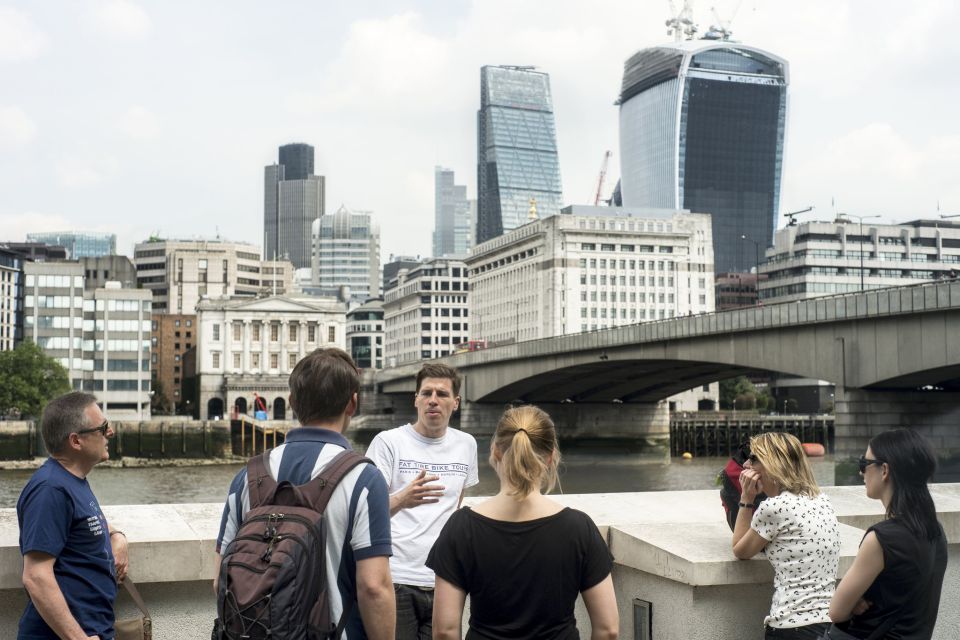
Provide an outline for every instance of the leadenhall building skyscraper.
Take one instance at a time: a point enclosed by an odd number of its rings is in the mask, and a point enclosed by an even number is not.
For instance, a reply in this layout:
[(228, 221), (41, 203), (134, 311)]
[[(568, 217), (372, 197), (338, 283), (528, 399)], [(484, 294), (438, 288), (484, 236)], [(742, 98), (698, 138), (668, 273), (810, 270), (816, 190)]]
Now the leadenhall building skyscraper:
[(626, 61), (619, 101), (620, 115), (621, 200), (624, 207), (660, 207), (712, 214), (715, 272), (746, 272), (755, 266), (754, 246), (745, 246), (743, 235), (764, 247), (770, 246), (779, 204), (787, 104), (788, 62), (761, 49), (726, 40), (689, 40), (640, 50)]

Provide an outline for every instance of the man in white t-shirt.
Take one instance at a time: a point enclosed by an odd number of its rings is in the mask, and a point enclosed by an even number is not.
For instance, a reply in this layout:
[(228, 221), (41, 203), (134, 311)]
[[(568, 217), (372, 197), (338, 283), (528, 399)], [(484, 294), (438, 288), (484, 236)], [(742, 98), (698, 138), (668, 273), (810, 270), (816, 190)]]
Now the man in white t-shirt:
[(466, 488), (478, 484), (477, 443), (471, 435), (448, 427), (451, 415), (459, 406), (460, 375), (454, 368), (441, 364), (425, 364), (417, 375), (415, 403), (418, 413), (417, 422), (381, 432), (374, 438), (366, 452), (384, 475), (390, 495), (391, 533), (394, 553), (390, 560), (397, 606), (396, 639), (401, 640), (424, 640), (432, 637), (432, 623), (434, 574), (425, 564), (428, 553), (450, 515), (460, 506)]

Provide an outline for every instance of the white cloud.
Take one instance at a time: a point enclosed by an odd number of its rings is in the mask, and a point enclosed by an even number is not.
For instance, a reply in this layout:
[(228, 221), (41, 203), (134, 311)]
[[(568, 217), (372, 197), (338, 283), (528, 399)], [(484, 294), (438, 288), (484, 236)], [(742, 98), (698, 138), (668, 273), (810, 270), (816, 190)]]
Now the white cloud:
[(21, 108), (14, 106), (6, 107), (0, 106), (0, 149), (17, 147), (27, 144), (36, 136), (37, 127), (30, 117)]
[(941, 202), (945, 211), (960, 210), (960, 188), (954, 179), (955, 169), (960, 163), (960, 135), (945, 136), (920, 139), (908, 137), (891, 124), (878, 122), (865, 125), (824, 142), (820, 153), (807, 157), (786, 175), (788, 182), (785, 189), (784, 208), (814, 201), (818, 206), (817, 219), (826, 219), (832, 210), (828, 205), (835, 195), (837, 209), (866, 215), (879, 214), (887, 221), (899, 221), (934, 216), (937, 200)]
[(62, 215), (36, 212), (23, 212), (21, 213), (7, 214), (3, 215), (3, 228), (4, 238), (13, 241), (25, 241), (27, 233), (56, 232), (75, 227), (74, 221)]
[(35, 26), (27, 14), (11, 7), (0, 7), (0, 61), (9, 61), (13, 62), (33, 59), (40, 55), (48, 45), (49, 40), (47, 36)]
[(93, 25), (99, 32), (112, 37), (129, 40), (136, 40), (144, 37), (151, 31), (151, 19), (144, 9), (135, 3), (124, 0), (109, 0), (100, 3), (95, 7), (90, 17)]
[(56, 164), (56, 174), (59, 182), (63, 187), (82, 188), (96, 186), (110, 179), (116, 174), (119, 164), (113, 156), (77, 155), (63, 155)]
[(420, 17), (412, 12), (383, 19), (359, 20), (352, 24), (338, 58), (333, 61), (326, 71), (322, 85), (316, 92), (292, 92), (286, 99), (286, 107), (294, 113), (355, 110), (371, 111), (386, 107), (421, 111), (435, 102), (439, 80), (451, 74), (448, 66), (451, 56), (448, 42), (424, 32)]
[(159, 121), (154, 113), (142, 106), (137, 105), (129, 108), (119, 119), (117, 125), (120, 131), (131, 138), (138, 140), (148, 140), (156, 138), (160, 132), (160, 126)]

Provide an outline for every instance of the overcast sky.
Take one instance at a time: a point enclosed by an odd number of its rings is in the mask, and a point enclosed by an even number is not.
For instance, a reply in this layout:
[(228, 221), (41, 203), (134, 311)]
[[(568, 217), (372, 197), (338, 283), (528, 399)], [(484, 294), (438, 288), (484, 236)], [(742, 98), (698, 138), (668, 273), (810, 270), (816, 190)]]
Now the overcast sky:
[[(155, 232), (167, 237), (222, 237), (262, 244), (263, 166), (276, 161), (278, 145), (299, 140), (316, 146), (316, 170), (327, 177), (327, 213), (341, 205), (374, 211), (382, 226), (383, 254), (429, 254), (433, 227), (433, 167), (438, 164), (454, 169), (471, 198), (476, 197), (476, 111), (479, 105), (479, 68), (485, 64), (534, 65), (551, 76), (565, 204), (583, 204), (592, 198), (605, 149), (614, 151), (605, 191), (612, 190), (619, 173), (616, 99), (624, 60), (636, 50), (668, 41), (663, 24), (669, 13), (667, 0), (528, 0), (319, 2), (56, 0), (6, 3), (0, 4), (0, 240), (22, 240), (29, 231), (88, 230), (117, 232), (121, 253)], [(831, 219), (833, 197), (839, 210), (896, 221), (935, 216), (938, 200), (944, 213), (960, 213), (960, 37), (960, 4), (950, 0), (879, 1), (867, 0), (700, 0), (694, 12), (703, 29), (711, 23), (711, 4), (725, 20), (740, 5), (731, 23), (735, 38), (786, 58), (792, 65), (782, 212), (816, 205), (816, 211), (800, 219)]]

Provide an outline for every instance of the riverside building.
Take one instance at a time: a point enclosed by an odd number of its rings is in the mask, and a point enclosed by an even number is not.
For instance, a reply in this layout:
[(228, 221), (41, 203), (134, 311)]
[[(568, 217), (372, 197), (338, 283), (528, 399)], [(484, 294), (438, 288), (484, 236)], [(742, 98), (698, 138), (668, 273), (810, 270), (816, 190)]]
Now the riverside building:
[(25, 260), (18, 252), (9, 250), (0, 245), (0, 351), (12, 350), (20, 343), (23, 333), (23, 312), (24, 278), (23, 267)]
[(409, 270), (400, 270), (388, 287), (383, 301), (386, 366), (441, 357), (453, 353), (457, 345), (470, 340), (467, 268), (463, 261), (451, 258), (430, 258)]
[(500, 237), (475, 246), (465, 263), (469, 270), (471, 339), (499, 342), (530, 340), (714, 311), (713, 253), (710, 216), (675, 210), (579, 206), (569, 206), (560, 215), (531, 222)]
[(25, 263), (24, 337), (31, 340), (66, 369), (73, 389), (94, 392), (105, 413), (116, 419), (149, 419), (151, 410), (150, 360), (152, 305), (150, 292), (142, 289), (123, 289), (118, 282), (109, 282), (102, 288), (87, 290), (84, 285), (84, 269), (80, 262)]
[(153, 238), (135, 245), (134, 258), (137, 274), (137, 285), (153, 292), (155, 313), (194, 314), (197, 303), (205, 297), (251, 296), (289, 293), (293, 286), (294, 266), (287, 261), (262, 260), (259, 248), (251, 244), (218, 240), (171, 240)]
[(496, 237), (525, 223), (533, 199), (542, 218), (559, 213), (562, 202), (562, 191), (549, 75), (524, 66), (484, 66), (481, 70), (481, 105), (477, 119), (478, 156), (477, 167), (478, 194), (476, 236), (477, 244)]
[(373, 298), (347, 312), (346, 317), (347, 324), (346, 329), (347, 349), (359, 369), (382, 369), (384, 365), (384, 314), (382, 298)]
[(300, 358), (317, 348), (331, 346), (345, 349), (346, 304), (333, 298), (285, 295), (260, 298), (205, 299), (199, 303), (197, 310), (197, 327), (196, 372), (199, 378), (199, 407), (201, 419), (227, 418), (232, 411), (253, 414), (254, 393), (265, 399), (271, 418), (287, 419), (288, 377)]
[(788, 63), (784, 59), (754, 47), (723, 40), (691, 40), (643, 49), (626, 60), (620, 95), (620, 196), (624, 207), (655, 207), (711, 213), (715, 272), (748, 272), (754, 265), (754, 256), (740, 236), (745, 235), (764, 247), (770, 245), (779, 207), (787, 103)]
[(960, 272), (960, 223), (946, 220), (917, 220), (901, 224), (871, 224), (841, 219), (830, 222), (806, 222), (779, 230), (776, 234), (773, 246), (766, 250), (766, 261), (760, 265), (761, 274), (760, 297), (764, 304), (790, 301), (820, 296), (911, 284), (945, 278), (955, 278)]

